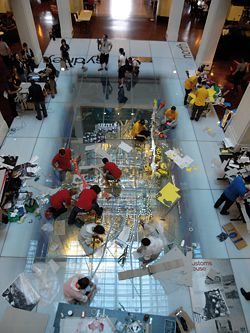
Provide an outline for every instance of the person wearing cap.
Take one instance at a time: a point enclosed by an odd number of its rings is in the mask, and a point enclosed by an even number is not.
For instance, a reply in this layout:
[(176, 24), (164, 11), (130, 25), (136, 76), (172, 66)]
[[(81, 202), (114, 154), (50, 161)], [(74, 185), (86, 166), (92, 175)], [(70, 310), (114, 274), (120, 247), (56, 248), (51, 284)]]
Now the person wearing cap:
[(67, 211), (67, 210), (71, 205), (72, 196), (77, 193), (77, 191), (73, 189), (63, 189), (61, 190), (60, 190), (53, 195), (51, 196), (50, 201), (51, 206), (48, 209), (48, 213), (49, 211), (52, 215), (54, 219), (55, 219)]
[(102, 161), (104, 164), (103, 168), (104, 172), (104, 177), (108, 180), (110, 180), (119, 181), (122, 174), (122, 172), (115, 163), (111, 162), (106, 158), (103, 158)]
[(103, 208), (98, 206), (97, 200), (97, 196), (101, 191), (100, 187), (97, 185), (93, 185), (88, 189), (84, 189), (79, 196), (75, 206), (72, 210), (68, 219), (68, 224), (71, 225), (75, 223), (76, 222), (76, 218), (78, 213), (89, 212), (92, 210), (96, 211), (97, 216), (101, 216), (103, 211)]
[(159, 255), (163, 247), (163, 241), (158, 237), (152, 236), (154, 235), (149, 235), (141, 240), (141, 246), (134, 253), (134, 257), (138, 258), (142, 260), (144, 264), (157, 258)]
[(96, 290), (96, 286), (89, 278), (82, 275), (77, 274), (70, 278), (65, 282), (63, 287), (64, 295), (68, 302), (71, 303), (77, 303), (75, 302), (85, 303), (91, 299)]
[(63, 181), (65, 179), (66, 173), (67, 171), (71, 171), (71, 166), (72, 152), (70, 148), (60, 148), (58, 152), (53, 158), (52, 161), (52, 165), (55, 170), (59, 172), (59, 177), (60, 181)]
[(195, 93), (196, 97), (193, 107), (190, 119), (198, 121), (204, 109), (205, 109), (206, 101), (209, 96), (208, 92), (206, 88), (206, 81), (203, 81), (200, 89), (199, 87)]
[(145, 124), (145, 120), (143, 119), (134, 123), (131, 133), (132, 137), (137, 140), (142, 142), (146, 140), (150, 135), (150, 131), (147, 128)]
[(101, 242), (103, 242), (103, 237), (102, 239), (101, 235), (105, 235), (105, 230), (103, 226), (99, 224), (93, 223), (85, 223), (81, 228), (79, 235), (79, 241), (81, 244), (84, 243), (89, 246), (93, 242), (91, 241), (97, 240)]

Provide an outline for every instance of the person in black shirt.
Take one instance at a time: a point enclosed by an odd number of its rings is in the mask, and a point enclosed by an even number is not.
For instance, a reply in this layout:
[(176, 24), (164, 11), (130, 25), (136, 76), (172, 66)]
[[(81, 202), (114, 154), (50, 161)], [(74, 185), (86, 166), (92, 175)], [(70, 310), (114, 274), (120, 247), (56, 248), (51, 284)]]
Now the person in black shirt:
[(21, 79), (21, 80), (26, 82), (26, 67), (25, 62), (23, 62), (20, 58), (18, 53), (15, 53), (13, 56), (13, 64), (12, 62), (13, 67), (15, 67)]
[(41, 112), (40, 107), (41, 106), (44, 118), (48, 117), (47, 116), (47, 111), (45, 105), (43, 92), (41, 87), (38, 83), (37, 85), (34, 80), (31, 80), (31, 85), (29, 88), (29, 98), (34, 104), (37, 114), (36, 118), (39, 120), (42, 120), (42, 116)]
[(14, 85), (13, 78), (10, 76), (8, 80), (8, 86), (7, 91), (8, 95), (8, 99), (12, 112), (13, 117), (17, 117), (18, 115), (17, 111), (16, 110), (16, 102), (15, 100), (17, 96), (17, 92), (21, 90), (22, 89)]
[[(60, 49), (62, 58), (65, 62), (65, 65), (67, 60), (68, 64), (69, 62), (70, 67), (73, 67), (70, 60), (69, 53), (70, 52), (68, 52), (70, 48), (68, 44), (66, 43), (65, 39), (62, 39), (61, 41), (61, 45)], [(66, 64), (66, 69), (67, 69), (67, 65)]]
[(54, 98), (56, 93), (57, 93), (56, 87), (56, 83), (55, 79), (56, 75), (56, 70), (54, 66), (51, 62), (49, 58), (48, 57), (44, 57), (43, 59), (46, 65), (46, 67), (43, 71), (39, 72), (39, 75), (42, 77), (48, 78), (49, 81), (50, 91), (52, 98)]
[(29, 48), (28, 47), (27, 43), (23, 43), (23, 45), (22, 52), (25, 59), (26, 60), (29, 72), (33, 72), (36, 67), (36, 65), (34, 59), (34, 55), (33, 51)]

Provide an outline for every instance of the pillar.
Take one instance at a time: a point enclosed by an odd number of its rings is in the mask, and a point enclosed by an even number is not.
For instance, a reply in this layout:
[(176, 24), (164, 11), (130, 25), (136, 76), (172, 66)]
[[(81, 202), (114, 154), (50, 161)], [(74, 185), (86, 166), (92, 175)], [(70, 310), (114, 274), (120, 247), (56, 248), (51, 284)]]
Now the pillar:
[(196, 63), (198, 67), (202, 64), (206, 64), (211, 67), (216, 50), (227, 15), (229, 9), (231, 5), (231, 0), (212, 0), (210, 6), (203, 33), (199, 49), (196, 58)]
[(244, 94), (238, 107), (237, 111), (228, 127), (227, 128), (225, 132), (225, 137), (230, 140), (230, 141), (233, 145), (235, 148), (235, 150), (239, 150), (242, 147), (250, 147), (250, 115), (249, 111), (250, 99), (250, 84), (248, 84), (248, 86)]
[(61, 37), (64, 38), (72, 38), (72, 34), (73, 30), (72, 23), (70, 7), (70, 1), (68, 0), (57, 0), (57, 4), (59, 20), (60, 24), (61, 32)]
[(169, 19), (166, 34), (166, 40), (169, 41), (177, 41), (178, 39), (180, 25), (182, 17), (184, 2), (184, 0), (174, 0), (171, 5)]
[(14, 16), (16, 22), (17, 28), (21, 43), (26, 42), (31, 49), (34, 53), (35, 61), (37, 64), (41, 61), (42, 55), (40, 47), (38, 40), (36, 29), (30, 3), (30, 0), (11, 0), (11, 5)]

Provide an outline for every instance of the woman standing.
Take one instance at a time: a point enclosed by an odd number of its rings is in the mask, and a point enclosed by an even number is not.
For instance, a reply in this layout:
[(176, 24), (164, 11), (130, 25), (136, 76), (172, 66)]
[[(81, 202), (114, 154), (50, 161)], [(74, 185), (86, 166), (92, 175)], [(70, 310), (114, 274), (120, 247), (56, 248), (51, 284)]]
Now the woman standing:
[(124, 81), (126, 70), (126, 59), (125, 52), (123, 48), (120, 48), (119, 51), (119, 55), (120, 53), (118, 60), (118, 79), (119, 87), (123, 87)]
[[(60, 46), (61, 56), (64, 61), (65, 61), (65, 65), (67, 60), (68, 64), (69, 62), (70, 67), (73, 67), (70, 60), (69, 53), (70, 52), (68, 52), (70, 48), (68, 44), (66, 43), (65, 39), (62, 39), (61, 42), (61, 48)], [(67, 65), (66, 64), (66, 69), (67, 69)]]

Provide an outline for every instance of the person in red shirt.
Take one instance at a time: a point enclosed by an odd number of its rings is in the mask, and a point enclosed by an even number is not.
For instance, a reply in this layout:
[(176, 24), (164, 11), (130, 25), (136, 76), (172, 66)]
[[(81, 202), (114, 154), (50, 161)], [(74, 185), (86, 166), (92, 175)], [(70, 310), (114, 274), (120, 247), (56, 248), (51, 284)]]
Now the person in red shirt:
[(64, 189), (60, 190), (53, 195), (51, 196), (50, 200), (51, 208), (50, 206), (47, 210), (53, 217), (55, 219), (67, 211), (67, 207), (68, 209), (71, 205), (72, 196), (77, 193), (77, 191), (73, 189)]
[(122, 172), (115, 163), (109, 162), (110, 161), (106, 158), (103, 158), (102, 161), (104, 164), (103, 169), (105, 173), (104, 172), (104, 177), (108, 180), (112, 180), (119, 181), (122, 174)]
[(101, 214), (102, 216), (103, 208), (98, 205), (97, 200), (97, 196), (101, 191), (100, 187), (97, 185), (93, 185), (88, 189), (84, 189), (79, 196), (75, 206), (72, 210), (68, 219), (68, 224), (71, 225), (75, 223), (76, 221), (77, 214), (81, 212), (88, 212), (92, 210), (93, 209), (100, 218)]
[(63, 181), (65, 178), (66, 172), (71, 170), (71, 166), (72, 152), (70, 148), (61, 148), (52, 160), (52, 165), (55, 170), (59, 172), (59, 177), (60, 181)]

